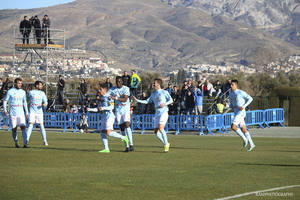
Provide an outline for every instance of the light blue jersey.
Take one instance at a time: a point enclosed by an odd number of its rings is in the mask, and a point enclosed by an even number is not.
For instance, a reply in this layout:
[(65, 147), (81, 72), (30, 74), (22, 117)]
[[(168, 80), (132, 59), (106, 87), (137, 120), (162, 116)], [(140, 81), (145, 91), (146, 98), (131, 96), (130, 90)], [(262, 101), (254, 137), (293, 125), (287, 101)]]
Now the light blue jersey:
[[(169, 105), (173, 103), (173, 101), (168, 91), (161, 89), (159, 89), (152, 93), (150, 97), (146, 100), (137, 100), (137, 102), (145, 104), (152, 102), (155, 104), (156, 113), (155, 114), (156, 116), (160, 116), (164, 113), (169, 111), (168, 106)], [(162, 108), (160, 108), (160, 105), (163, 103), (167, 105)]]
[[(124, 98), (126, 94), (129, 97), (130, 95), (130, 91), (128, 87), (127, 86), (123, 86), (120, 88), (119, 88), (116, 86), (110, 89), (108, 93), (112, 96), (114, 96), (120, 98)], [(121, 102), (117, 100), (115, 100), (115, 104), (114, 105), (116, 114), (123, 114), (127, 112), (130, 112), (130, 103), (129, 98), (128, 98), (126, 102)]]
[(102, 112), (104, 115), (106, 120), (107, 119), (112, 115), (114, 115), (113, 113), (114, 105), (114, 101), (110, 98), (110, 94), (108, 93), (100, 97), (100, 102), (98, 106), (98, 107), (102, 107)]
[[(231, 90), (229, 94), (230, 104), (230, 108), (232, 108), (235, 114), (236, 115), (240, 115), (244, 117), (246, 116), (246, 112), (245, 109), (253, 100), (253, 98), (248, 94), (245, 91), (237, 89), (238, 90), (233, 91)], [(240, 110), (240, 106), (241, 107), (245, 108), (242, 110)]]
[(5, 96), (3, 104), (4, 108), (4, 112), (7, 112), (7, 100), (9, 103), (9, 114), (12, 116), (17, 116), (24, 115), (24, 109), (27, 116), (28, 112), (26, 97), (26, 92), (22, 89), (10, 88), (12, 89), (8, 90), (6, 97)]
[(30, 113), (39, 114), (43, 114), (42, 103), (43, 105), (43, 103), (47, 105), (47, 100), (46, 96), (44, 92), (40, 90), (32, 90), (28, 93), (29, 105), (29, 111)]

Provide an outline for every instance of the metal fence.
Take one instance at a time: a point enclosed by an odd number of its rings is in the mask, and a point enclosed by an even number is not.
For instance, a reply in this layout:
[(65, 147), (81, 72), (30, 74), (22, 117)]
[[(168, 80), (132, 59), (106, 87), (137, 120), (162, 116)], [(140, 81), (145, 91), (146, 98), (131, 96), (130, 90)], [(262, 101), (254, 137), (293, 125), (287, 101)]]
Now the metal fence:
[[(227, 132), (230, 128), (234, 118), (234, 113), (228, 113), (224, 114), (218, 114), (205, 116), (199, 115), (170, 115), (167, 123), (165, 127), (166, 131), (174, 130), (176, 135), (183, 131), (194, 131), (199, 132), (199, 135), (206, 134), (222, 133)], [(284, 118), (284, 109), (280, 108), (274, 108), (274, 109), (247, 111), (245, 121), (247, 126), (257, 126), (261, 128), (269, 127), (273, 124), (278, 124), (283, 126)], [(76, 113), (48, 112), (44, 114), (44, 124), (46, 128), (57, 128), (62, 129), (63, 132), (70, 130), (77, 132), (81, 117), (81, 113)], [(141, 130), (141, 134), (144, 134), (146, 130), (154, 130), (154, 114), (143, 114), (141, 115), (132, 115), (131, 120), (131, 130)], [(99, 113), (86, 113), (88, 121), (89, 128), (98, 130), (100, 129), (100, 125), (103, 121), (103, 115)], [(8, 116), (3, 113), (0, 113), (0, 130), (5, 126), (11, 129), (11, 124)], [(113, 128), (118, 129), (117, 123), (115, 123)]]

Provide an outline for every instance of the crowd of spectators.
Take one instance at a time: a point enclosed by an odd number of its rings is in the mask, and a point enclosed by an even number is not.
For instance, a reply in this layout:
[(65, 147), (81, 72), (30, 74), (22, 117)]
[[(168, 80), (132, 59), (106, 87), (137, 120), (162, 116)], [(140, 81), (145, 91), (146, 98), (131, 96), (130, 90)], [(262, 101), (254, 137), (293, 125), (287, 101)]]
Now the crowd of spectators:
[[(181, 86), (174, 85), (170, 82), (164, 90), (168, 91), (173, 100), (173, 104), (169, 105), (169, 114), (174, 115), (201, 115), (205, 109), (206, 114), (219, 113), (223, 113), (227, 105), (226, 99), (230, 86), (230, 80), (223, 84), (218, 80), (213, 84), (208, 79), (203, 82), (202, 81), (194, 82), (191, 80), (185, 80)], [(82, 79), (78, 88), (79, 92), (79, 100), (72, 104), (71, 103), (70, 99), (66, 99), (63, 103), (63, 111), (67, 113), (84, 113), (90, 108), (97, 108), (100, 101), (100, 91), (96, 90), (96, 95), (88, 95), (86, 80)], [(129, 86), (132, 95), (136, 96), (144, 101), (149, 97), (146, 91), (144, 91), (139, 95), (137, 92), (138, 85), (142, 82), (139, 76), (133, 70), (131, 76), (125, 71), (122, 77), (125, 86)], [(155, 111), (154, 106), (150, 104), (132, 104), (132, 109), (134, 114), (153, 114)], [(61, 103), (61, 99), (63, 95), (64, 80), (60, 77), (58, 84), (57, 100), (60, 105)], [(106, 78), (105, 83), (110, 88), (114, 86), (110, 78)], [(56, 100), (52, 97), (49, 101), (50, 103)], [(207, 99), (208, 104), (204, 104), (204, 99)], [(203, 108), (203, 104), (208, 107)]]
[[(213, 85), (209, 80), (194, 82), (191, 80), (185, 80), (181, 86), (169, 83), (165, 89), (169, 93), (173, 100), (173, 104), (169, 105), (169, 115), (201, 115), (205, 109), (206, 114), (219, 113), (223, 113), (228, 105), (226, 105), (226, 98), (230, 89), (230, 80), (223, 84), (219, 81), (216, 81)], [(78, 87), (78, 99), (65, 98), (64, 95), (65, 82), (63, 76), (59, 76), (57, 84), (57, 94), (49, 97), (47, 109), (48, 112), (55, 112), (62, 111), (66, 113), (83, 113), (87, 112), (88, 108), (97, 108), (101, 100), (99, 90), (96, 91), (96, 94), (88, 94), (88, 86), (86, 80), (82, 79)], [(124, 84), (130, 88), (131, 94), (136, 96), (142, 100), (146, 100), (149, 96), (146, 94), (150, 91), (144, 91), (139, 95), (137, 92), (138, 85), (142, 82), (136, 71), (132, 71), (131, 76), (125, 71), (122, 77)], [(150, 104), (132, 104), (132, 112), (135, 114), (154, 114), (155, 110), (154, 105)], [(2, 99), (12, 84), (8, 77), (4, 82), (0, 77), (0, 105), (2, 105)], [(110, 89), (113, 85), (113, 82), (108, 77), (105, 82)], [(210, 103), (204, 103), (204, 99), (208, 99), (205, 101)], [(205, 104), (206, 108), (203, 107)]]
[(37, 15), (30, 17), (30, 20), (28, 16), (24, 16), (23, 20), (20, 23), (19, 28), (20, 34), (24, 37), (22, 38), (23, 44), (27, 43), (28, 44), (30, 43), (30, 39), (29, 41), (31, 31), (33, 31), (33, 36), (36, 41), (37, 44), (41, 44), (41, 39), (44, 38), (44, 44), (53, 44), (53, 43), (50, 39), (50, 27), (51, 23), (50, 19), (48, 15), (44, 15), (44, 17), (41, 22)]

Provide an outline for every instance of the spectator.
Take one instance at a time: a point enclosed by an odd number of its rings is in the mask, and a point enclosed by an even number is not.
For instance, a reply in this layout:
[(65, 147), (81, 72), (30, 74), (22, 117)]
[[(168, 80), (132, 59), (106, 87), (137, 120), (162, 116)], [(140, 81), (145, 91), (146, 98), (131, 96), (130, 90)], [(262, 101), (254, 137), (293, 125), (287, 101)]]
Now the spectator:
[(83, 113), (81, 117), (80, 124), (79, 125), (79, 129), (81, 133), (83, 133), (85, 129), (86, 133), (88, 133), (88, 123), (86, 115)]
[(41, 26), (40, 19), (39, 21), (37, 14), (32, 20), (32, 26), (34, 27), (35, 35), (37, 43), (37, 44), (41, 44)]
[(173, 102), (169, 107), (171, 116), (172, 115), (177, 115), (179, 114), (178, 110), (179, 112), (180, 104), (180, 96), (178, 91), (177, 86), (174, 86), (173, 88), (173, 92), (171, 96), (173, 100)]
[[(51, 22), (48, 16), (49, 15), (44, 15), (44, 17), (42, 21), (42, 27), (44, 40), (44, 44), (51, 44), (52, 43), (50, 39), (50, 26)], [(47, 42), (48, 39), (48, 43)]]
[[(98, 108), (98, 103), (96, 99), (92, 101), (89, 107), (90, 108)], [(97, 111), (98, 113), (98, 110)]]
[[(148, 107), (148, 104), (144, 104), (138, 103), (138, 106), (136, 106), (140, 109), (139, 110), (138, 114), (147, 114), (148, 112), (147, 113), (148, 109), (147, 111)], [(142, 97), (139, 99), (144, 100), (146, 100), (148, 97), (146, 93), (147, 92), (142, 92)]]
[(106, 78), (106, 79), (105, 83), (109, 90), (113, 85), (110, 80), (110, 78)]
[(188, 86), (188, 82), (186, 80), (185, 82), (184, 80), (183, 85), (181, 89), (182, 90), (186, 87), (184, 86)]
[(181, 103), (180, 107), (180, 111), (181, 113), (185, 113), (186, 109), (185, 104), (186, 98), (188, 91), (189, 91), (188, 86), (189, 85), (185, 84), (183, 90), (182, 88), (181, 92), (180, 105)]
[(99, 96), (100, 97), (101, 96), (100, 89), (97, 89), (96, 96), (96, 97)]
[(187, 86), (188, 84), (188, 88), (193, 94), (194, 90), (194, 86), (191, 79), (190, 81), (189, 79)]
[(9, 77), (7, 77), (5, 82), (3, 84), (1, 90), (4, 91), (8, 91), (11, 87), (12, 89), (12, 81), (10, 81)]
[(200, 88), (202, 87), (199, 87), (194, 89), (195, 91), (194, 90), (195, 106), (195, 114), (197, 115), (201, 115), (203, 110), (203, 97), (204, 95), (202, 90)]
[(204, 94), (204, 96), (211, 97), (213, 92), (214, 92), (213, 86), (209, 81), (207, 78), (205, 82), (202, 86), (202, 90)]
[(24, 45), (26, 40), (27, 44), (29, 44), (29, 38), (31, 30), (31, 24), (27, 16), (24, 16), (24, 20), (21, 21), (19, 28), (19, 30), (23, 37), (23, 43)]
[(70, 110), (71, 113), (78, 113), (78, 109), (76, 105), (77, 104), (73, 104)]
[(130, 83), (131, 79), (130, 74), (129, 76), (127, 71), (124, 71), (124, 75), (122, 76), (123, 84), (124, 85), (130, 88)]
[(172, 97), (173, 89), (172, 84), (170, 83), (168, 83), (168, 88), (164, 89), (167, 91), (168, 91), (168, 92)]
[(229, 94), (229, 92), (228, 92), (231, 88), (231, 80), (227, 80), (227, 81), (224, 85), (223, 83), (222, 89), (222, 93), (227, 95), (226, 96), (230, 95)]
[(187, 95), (185, 101), (185, 112), (187, 115), (191, 115), (193, 112), (195, 106), (195, 102), (194, 97), (191, 91), (189, 90), (188, 89)]
[(141, 80), (139, 76), (137, 75), (135, 70), (132, 70), (132, 74), (130, 84), (131, 95), (135, 96), (136, 98), (137, 96), (137, 89), (139, 86), (141, 82)]
[[(90, 108), (92, 103), (91, 97), (89, 96), (88, 95), (85, 103), (85, 107)], [(99, 97), (101, 96), (96, 96), (96, 98)]]
[(55, 107), (54, 109), (55, 103), (56, 99), (55, 101), (55, 95), (53, 95), (49, 98), (51, 99), (48, 99), (48, 103), (47, 108), (46, 107), (47, 112), (55, 112)]
[(224, 106), (225, 102), (220, 98), (218, 98), (216, 104), (214, 106), (213, 113), (216, 114), (223, 114), (224, 112), (225, 104)]
[(67, 98), (65, 104), (64, 102), (63, 111), (66, 113), (71, 113), (71, 106), (70, 99)]
[(1, 77), (0, 79), (0, 92), (2, 89), (3, 83), (3, 79)]
[(82, 79), (79, 88), (78, 86), (79, 94), (79, 105), (81, 105), (81, 106), (85, 104), (87, 93), (87, 84), (85, 79)]
[(214, 95), (217, 99), (222, 93), (222, 86), (219, 80), (217, 80), (215, 85), (214, 86), (214, 91), (215, 89)]
[(58, 103), (62, 105), (64, 101), (64, 95), (63, 91), (65, 86), (65, 81), (63, 80), (63, 76), (61, 75), (59, 75), (59, 79), (57, 85), (58, 85), (57, 92)]

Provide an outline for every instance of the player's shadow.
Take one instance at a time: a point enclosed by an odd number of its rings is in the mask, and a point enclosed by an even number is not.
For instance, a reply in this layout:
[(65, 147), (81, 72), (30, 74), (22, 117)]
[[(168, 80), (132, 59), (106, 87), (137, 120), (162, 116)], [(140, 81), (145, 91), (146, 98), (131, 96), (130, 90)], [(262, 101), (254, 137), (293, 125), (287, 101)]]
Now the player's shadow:
[[(0, 146), (0, 148), (13, 148), (18, 149), (14, 146)], [(20, 147), (21, 147), (21, 146), (20, 145)]]
[[(170, 149), (181, 149), (185, 150), (192, 149), (190, 150), (196, 149), (194, 150), (204, 149), (200, 147), (199, 148), (195, 147), (188, 147), (172, 146), (171, 144)], [(135, 145), (135, 147), (140, 148), (162, 148), (162, 145), (156, 145), (158, 146), (150, 145)]]
[(282, 152), (286, 152), (299, 153), (300, 151), (300, 150), (263, 150), (265, 151), (269, 151)]
[(60, 148), (56, 147), (51, 147), (47, 146), (49, 147), (29, 147), (35, 149), (51, 150), (66, 151), (73, 151), (88, 152), (92, 152), (99, 151), (99, 149), (84, 149), (70, 148), (58, 147)]
[(95, 141), (95, 139), (93, 138), (61, 138), (58, 140), (64, 140), (69, 141), (67, 140), (76, 141)]
[(240, 165), (256, 166), (267, 166), (282, 167), (300, 167), (300, 165), (294, 164), (278, 164), (262, 163), (236, 163)]

